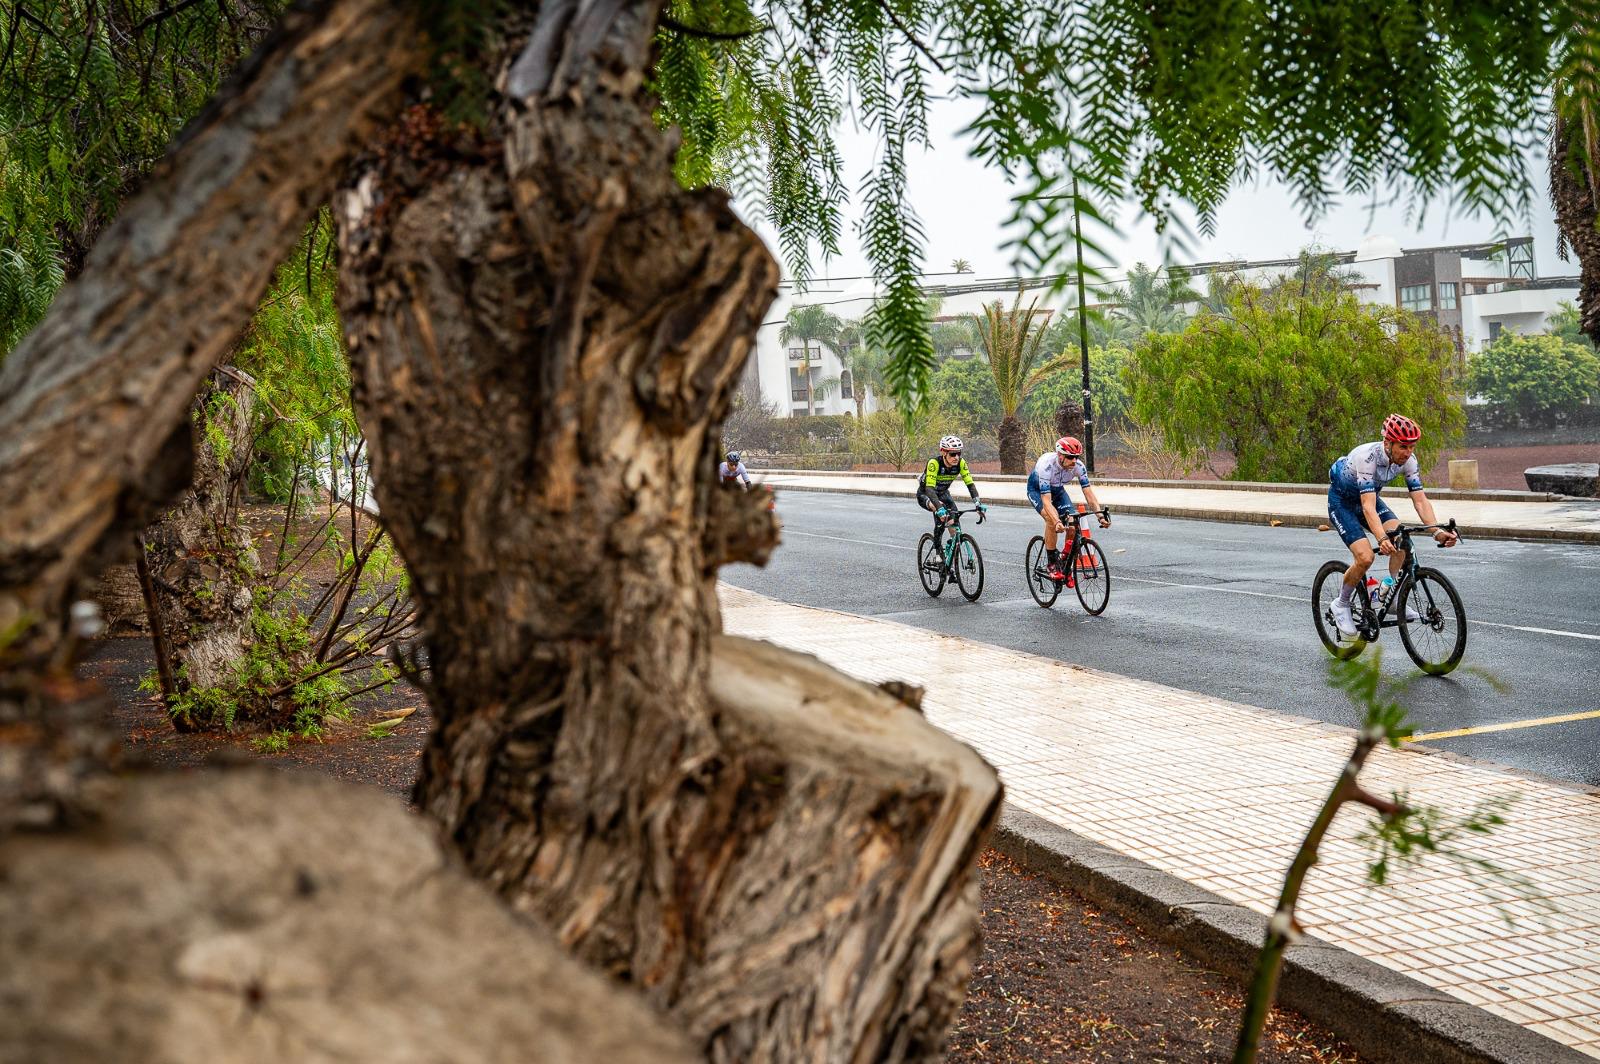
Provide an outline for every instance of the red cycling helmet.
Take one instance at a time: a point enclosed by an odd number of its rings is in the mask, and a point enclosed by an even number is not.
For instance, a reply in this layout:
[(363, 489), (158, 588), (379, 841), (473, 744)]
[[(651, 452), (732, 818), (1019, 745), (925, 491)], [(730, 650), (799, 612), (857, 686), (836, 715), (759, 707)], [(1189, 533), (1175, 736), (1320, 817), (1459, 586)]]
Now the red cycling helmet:
[(1412, 443), (1419, 441), (1423, 432), (1420, 427), (1414, 420), (1399, 414), (1391, 414), (1383, 421), (1382, 434), (1384, 439), (1391, 442)]
[(1056, 453), (1063, 457), (1077, 458), (1083, 454), (1083, 445), (1077, 438), (1066, 436), (1059, 439), (1055, 446)]

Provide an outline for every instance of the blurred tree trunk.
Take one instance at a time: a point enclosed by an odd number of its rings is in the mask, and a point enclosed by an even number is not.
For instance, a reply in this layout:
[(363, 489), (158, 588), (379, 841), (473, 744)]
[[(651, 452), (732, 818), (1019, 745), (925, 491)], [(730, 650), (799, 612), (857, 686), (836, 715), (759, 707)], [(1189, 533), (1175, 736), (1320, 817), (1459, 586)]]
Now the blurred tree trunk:
[(1557, 113), (1553, 125), (1550, 158), (1550, 186), (1561, 242), (1577, 259), (1580, 269), (1580, 322), (1583, 332), (1600, 348), (1600, 232), (1597, 228), (1597, 202), (1600, 196), (1595, 173), (1572, 150), (1573, 131), (1567, 121)]
[(472, 870), (519, 909), (544, 919), (581, 958), (644, 989), (713, 1060), (936, 1060), (962, 995), (976, 930), (974, 861), (999, 795), (991, 769), (907, 708), (804, 657), (720, 636), (715, 569), (729, 560), (764, 560), (778, 538), (765, 493), (722, 492), (715, 483), (719, 430), (779, 276), (775, 261), (716, 191), (685, 193), (672, 177), (673, 140), (656, 129), (644, 85), (658, 5), (617, 1), (587, 14), (560, 3), (542, 6), (501, 81), (510, 99), (482, 137), (445, 124), (419, 104), (338, 197), (344, 315), (359, 414), (384, 519), (407, 563), (426, 628), (427, 686), (437, 719), (415, 796)]

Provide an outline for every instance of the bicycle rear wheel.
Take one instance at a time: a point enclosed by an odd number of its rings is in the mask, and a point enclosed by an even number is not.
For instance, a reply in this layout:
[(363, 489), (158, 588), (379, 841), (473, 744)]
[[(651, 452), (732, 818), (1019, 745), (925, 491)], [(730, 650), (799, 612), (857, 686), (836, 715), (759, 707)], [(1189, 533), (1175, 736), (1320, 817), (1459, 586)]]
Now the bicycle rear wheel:
[(933, 533), (924, 533), (919, 541), (917, 554), (919, 574), (924, 589), (930, 596), (937, 597), (942, 592), (947, 579), (940, 553), (935, 544)]
[[(1466, 642), (1466, 617), (1463, 604), (1453, 584), (1438, 570), (1421, 567), (1414, 578), (1402, 590), (1398, 607), (1398, 625), (1404, 647), (1411, 658), (1422, 671), (1430, 675), (1441, 676), (1453, 671), (1463, 658)], [(1408, 607), (1417, 614), (1417, 621), (1407, 621)]]
[(1319, 569), (1313, 582), (1311, 602), (1315, 626), (1320, 640), (1328, 651), (1341, 660), (1358, 656), (1367, 644), (1358, 636), (1345, 636), (1337, 627), (1330, 608), (1339, 597), (1348, 563), (1337, 561), (1328, 561)]
[(1091, 615), (1099, 615), (1104, 611), (1109, 601), (1110, 585), (1109, 567), (1102, 549), (1092, 539), (1082, 538), (1073, 557), (1073, 581), (1077, 596), (1084, 609)]
[(1043, 537), (1035, 536), (1028, 544), (1025, 554), (1025, 578), (1031, 595), (1041, 607), (1048, 608), (1052, 606), (1060, 592), (1060, 585), (1047, 575), (1047, 558)]
[(954, 553), (954, 562), (955, 576), (960, 592), (969, 601), (976, 601), (980, 595), (984, 585), (984, 572), (982, 555), (975, 541), (964, 534)]

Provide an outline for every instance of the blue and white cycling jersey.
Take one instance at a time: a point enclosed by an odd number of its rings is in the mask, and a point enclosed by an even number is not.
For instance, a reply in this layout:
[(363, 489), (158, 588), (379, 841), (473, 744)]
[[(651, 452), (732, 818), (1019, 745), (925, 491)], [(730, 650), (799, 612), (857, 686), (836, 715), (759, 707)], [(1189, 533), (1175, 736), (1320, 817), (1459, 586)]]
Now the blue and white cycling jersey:
[(1055, 452), (1051, 451), (1041, 456), (1034, 468), (1032, 476), (1037, 478), (1041, 486), (1051, 488), (1063, 487), (1075, 481), (1082, 488), (1090, 487), (1090, 483), (1085, 467), (1081, 461), (1075, 459), (1065, 465)]
[(1329, 475), (1332, 491), (1348, 501), (1358, 501), (1362, 494), (1373, 493), (1403, 474), (1408, 492), (1423, 489), (1415, 454), (1401, 464), (1390, 463), (1382, 440), (1358, 446), (1347, 455), (1341, 457), (1331, 466)]

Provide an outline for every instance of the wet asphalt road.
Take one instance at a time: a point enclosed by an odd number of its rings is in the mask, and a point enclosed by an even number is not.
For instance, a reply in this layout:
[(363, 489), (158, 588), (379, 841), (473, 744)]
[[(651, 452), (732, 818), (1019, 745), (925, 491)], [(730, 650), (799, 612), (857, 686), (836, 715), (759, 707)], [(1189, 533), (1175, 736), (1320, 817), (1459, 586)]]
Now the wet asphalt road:
[[(932, 523), (911, 499), (793, 492), (779, 494), (785, 541), (766, 570), (738, 564), (721, 571), (728, 583), (786, 601), (887, 619), (1270, 709), (1345, 725), (1358, 723), (1349, 701), (1325, 684), (1327, 656), (1312, 627), (1308, 589), (1322, 560), (1349, 556), (1332, 532), (1123, 515), (1095, 537), (1111, 558), (1112, 590), (1109, 609), (1099, 618), (1086, 615), (1069, 589), (1048, 612), (1034, 604), (1023, 581), (1023, 550), (1043, 524), (1029, 509), (996, 506), (983, 525), (964, 522), (983, 548), (987, 577), (981, 600), (969, 605), (953, 587), (931, 599), (917, 582), (915, 541)], [(1464, 666), (1447, 678), (1422, 678), (1407, 701), (1420, 734), (1600, 710), (1600, 548), (1483, 540), (1445, 551), (1427, 543), (1419, 560), (1444, 570), (1465, 599), (1469, 633)], [(1566, 780), (1600, 786), (1600, 718), (1435, 740), (1429, 745)], [(1398, 678), (1413, 671), (1395, 630), (1385, 630), (1382, 640), (1385, 672)], [(1502, 692), (1472, 667), (1486, 671), (1508, 689)]]

